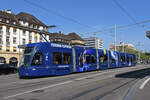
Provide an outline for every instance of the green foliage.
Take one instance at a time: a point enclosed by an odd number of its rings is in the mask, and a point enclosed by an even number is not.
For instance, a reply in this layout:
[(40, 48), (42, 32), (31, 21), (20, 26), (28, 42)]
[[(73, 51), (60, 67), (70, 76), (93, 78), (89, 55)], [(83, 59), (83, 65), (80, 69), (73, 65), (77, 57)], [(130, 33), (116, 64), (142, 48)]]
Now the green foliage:
[[(142, 52), (128, 47), (129, 46), (125, 46), (124, 49), (125, 52), (127, 53), (131, 53), (136, 55), (138, 60), (139, 56), (139, 51), (140, 53), (140, 59), (144, 60), (145, 61), (149, 60), (150, 59), (150, 55), (146, 55), (146, 52)], [(117, 47), (117, 51), (122, 52), (122, 48), (124, 47)]]

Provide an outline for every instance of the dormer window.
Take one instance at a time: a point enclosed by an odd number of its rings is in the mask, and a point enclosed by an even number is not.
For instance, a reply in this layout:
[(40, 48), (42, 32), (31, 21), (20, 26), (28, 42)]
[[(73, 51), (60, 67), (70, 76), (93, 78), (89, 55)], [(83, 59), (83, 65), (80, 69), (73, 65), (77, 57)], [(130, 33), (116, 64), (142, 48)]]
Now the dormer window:
[(30, 28), (33, 28), (33, 24), (32, 25), (31, 23)]
[(13, 22), (14, 25), (16, 25), (16, 22)]
[(23, 26), (23, 21), (19, 21), (20, 25)]
[(39, 30), (43, 30), (43, 26), (41, 26), (40, 25)]
[(37, 25), (36, 26), (35, 24), (34, 29), (37, 29)]
[(6, 23), (9, 23), (9, 20), (6, 20)]
[(28, 27), (29, 25), (29, 23), (27, 22), (25, 22), (25, 26)]

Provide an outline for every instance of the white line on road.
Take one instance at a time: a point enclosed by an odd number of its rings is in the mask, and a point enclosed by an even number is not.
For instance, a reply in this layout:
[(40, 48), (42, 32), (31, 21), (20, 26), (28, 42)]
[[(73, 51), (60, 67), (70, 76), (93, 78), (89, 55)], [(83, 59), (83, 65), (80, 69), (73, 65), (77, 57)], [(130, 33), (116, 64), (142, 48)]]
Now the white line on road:
[[(45, 89), (57, 86), (69, 83), (73, 82), (75, 80), (79, 80), (86, 79), (86, 78), (98, 76), (106, 73), (118, 72), (118, 70), (107, 70), (107, 71), (96, 74), (89, 76), (78, 78), (71, 81), (68, 81), (64, 82), (51, 85), (40, 88), (35, 89), (27, 91), (20, 93), (19, 93), (12, 95), (4, 97), (2, 98), (6, 99), (18, 96), (25, 94), (30, 93), (34, 91)], [(128, 71), (128, 69), (124, 70), (120, 70), (119, 72), (126, 71)]]
[(147, 84), (150, 79), (150, 77), (144, 81), (139, 88), (140, 89), (142, 90), (146, 84)]
[(65, 82), (60, 83), (56, 84), (55, 84), (48, 86), (36, 89), (27, 91), (25, 92), (19, 93), (14, 95), (6, 96), (8, 97), (4, 97), (2, 98), (6, 99), (14, 97), (28, 93), (30, 93), (34, 91), (45, 89), (53, 87), (60, 85), (67, 84), (67, 83), (71, 83), (73, 81), (67, 81)]

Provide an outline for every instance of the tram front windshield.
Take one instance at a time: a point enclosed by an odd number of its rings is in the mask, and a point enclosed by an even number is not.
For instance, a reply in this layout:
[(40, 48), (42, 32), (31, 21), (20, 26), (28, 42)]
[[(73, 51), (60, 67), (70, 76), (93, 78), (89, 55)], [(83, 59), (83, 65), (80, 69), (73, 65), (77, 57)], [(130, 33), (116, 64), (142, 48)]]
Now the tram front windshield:
[(21, 66), (29, 66), (32, 59), (32, 56), (34, 52), (35, 48), (36, 47), (26, 47), (24, 53), (24, 54), (21, 60)]

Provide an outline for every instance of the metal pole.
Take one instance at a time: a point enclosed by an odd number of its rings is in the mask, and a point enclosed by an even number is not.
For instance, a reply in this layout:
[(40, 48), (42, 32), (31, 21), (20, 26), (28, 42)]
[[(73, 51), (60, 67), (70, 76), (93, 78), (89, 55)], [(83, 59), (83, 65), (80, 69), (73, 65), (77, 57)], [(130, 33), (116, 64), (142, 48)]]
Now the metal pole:
[(124, 32), (123, 34), (123, 47), (122, 52), (125, 52), (124, 43)]
[(139, 52), (139, 65), (141, 63), (140, 60), (140, 49)]
[(114, 41), (115, 47), (115, 51), (117, 51), (116, 48), (116, 23), (115, 25), (115, 30), (114, 34), (115, 32)]

